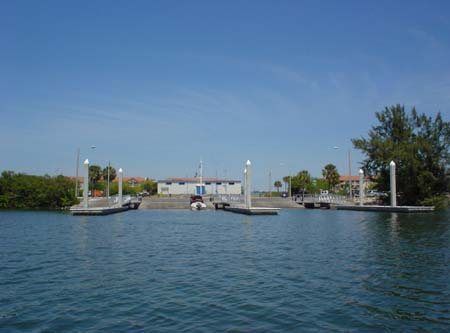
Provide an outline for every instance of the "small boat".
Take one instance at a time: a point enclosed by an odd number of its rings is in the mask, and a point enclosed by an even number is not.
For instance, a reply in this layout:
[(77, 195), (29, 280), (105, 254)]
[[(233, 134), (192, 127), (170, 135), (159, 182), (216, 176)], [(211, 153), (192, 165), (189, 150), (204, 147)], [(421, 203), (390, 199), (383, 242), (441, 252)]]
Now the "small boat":
[(207, 207), (207, 206), (203, 201), (203, 200), (202, 196), (198, 195), (192, 195), (190, 199), (190, 206), (192, 210), (197, 210), (206, 209)]

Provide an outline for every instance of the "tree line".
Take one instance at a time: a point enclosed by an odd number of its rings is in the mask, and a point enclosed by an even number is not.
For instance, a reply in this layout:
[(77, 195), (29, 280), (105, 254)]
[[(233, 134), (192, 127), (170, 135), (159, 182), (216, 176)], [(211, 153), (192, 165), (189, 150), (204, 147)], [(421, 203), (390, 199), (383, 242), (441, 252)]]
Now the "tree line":
[[(110, 195), (114, 195), (118, 193), (118, 182), (113, 182), (117, 177), (117, 172), (115, 168), (111, 166), (108, 166), (103, 168), (98, 165), (89, 165), (89, 188), (93, 191), (97, 190), (105, 192), (107, 190), (108, 176), (108, 170), (109, 168)], [(136, 186), (131, 186), (125, 182), (123, 184), (123, 194), (137, 194), (146, 191), (151, 195), (156, 194), (157, 190), (157, 183), (150, 180), (146, 180)]]
[(0, 177), (0, 209), (36, 209), (40, 208), (51, 209), (57, 209), (70, 206), (78, 203), (75, 193), (75, 182), (61, 175), (56, 177), (28, 175), (21, 173), (16, 173), (12, 171), (3, 171)]
[[(286, 191), (289, 191), (289, 186), (291, 186), (291, 192), (294, 194), (304, 192), (311, 193), (315, 193), (325, 189), (330, 190), (334, 189), (339, 183), (339, 178), (340, 176), (335, 165), (331, 164), (327, 164), (322, 171), (323, 178), (316, 178), (312, 177), (308, 170), (303, 170), (299, 171), (296, 175), (292, 176), (285, 176), (282, 178), (284, 185)], [(274, 187), (277, 188), (277, 193), (283, 186), (282, 181), (278, 180), (274, 182)]]
[[(365, 175), (370, 177), (378, 190), (389, 193), (390, 187), (390, 180), (389, 165), (392, 160), (396, 163), (397, 201), (399, 205), (433, 205), (437, 207), (444, 207), (448, 205), (450, 186), (450, 123), (443, 120), (442, 116), (439, 112), (434, 118), (418, 113), (414, 106), (408, 113), (404, 106), (397, 104), (375, 113), (378, 123), (371, 128), (367, 137), (356, 138), (351, 140), (355, 149), (359, 149), (366, 157), (361, 166)], [(301, 171), (290, 179), (288, 175), (283, 178), (286, 190), (290, 181), (293, 194), (304, 190), (317, 193), (318, 189), (333, 189), (339, 182), (339, 174), (334, 164), (327, 164), (322, 171), (323, 179), (313, 179), (307, 170)], [(278, 179), (274, 184), (278, 191), (282, 184)], [(389, 202), (389, 197), (384, 199)]]

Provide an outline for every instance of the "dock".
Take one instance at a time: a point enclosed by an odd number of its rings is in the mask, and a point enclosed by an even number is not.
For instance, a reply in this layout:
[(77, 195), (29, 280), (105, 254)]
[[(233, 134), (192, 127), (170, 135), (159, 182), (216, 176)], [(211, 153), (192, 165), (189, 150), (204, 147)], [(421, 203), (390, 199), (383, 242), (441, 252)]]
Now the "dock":
[(245, 200), (244, 196), (240, 195), (216, 195), (211, 199), (215, 209), (222, 209), (230, 212), (243, 214), (250, 215), (276, 215), (280, 212), (280, 208), (265, 207), (253, 207), (255, 206), (247, 207), (245, 204)]
[(129, 210), (129, 206), (126, 206), (122, 207), (98, 207), (78, 208), (71, 207), (70, 212), (74, 215), (93, 215), (97, 216), (114, 214), (117, 213)]
[(120, 205), (116, 196), (108, 198), (91, 198), (88, 202), (88, 207), (84, 207), (83, 203), (79, 205), (72, 206), (70, 209), (71, 214), (79, 216), (82, 215), (96, 216), (107, 215), (123, 212), (132, 209), (138, 209), (140, 204), (142, 200), (141, 198), (135, 198), (128, 195), (123, 197), (123, 205)]
[(276, 215), (280, 212), (280, 208), (257, 207), (249, 207), (251, 208), (232, 206), (225, 206), (223, 210), (241, 214), (250, 215)]
[(390, 206), (368, 205), (362, 205), (364, 206), (356, 205), (337, 205), (332, 208), (339, 210), (367, 211), (380, 212), (389, 212), (412, 213), (418, 213), (433, 212), (435, 207), (431, 206)]

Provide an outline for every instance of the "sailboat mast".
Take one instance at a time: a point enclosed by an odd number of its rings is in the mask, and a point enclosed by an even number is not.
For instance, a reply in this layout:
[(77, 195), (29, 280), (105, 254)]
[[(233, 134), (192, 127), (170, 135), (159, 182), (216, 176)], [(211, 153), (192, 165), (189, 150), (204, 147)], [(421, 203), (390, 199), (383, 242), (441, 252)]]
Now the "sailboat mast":
[(200, 180), (200, 186), (203, 186), (203, 182), (202, 171), (202, 160), (200, 160), (199, 170)]

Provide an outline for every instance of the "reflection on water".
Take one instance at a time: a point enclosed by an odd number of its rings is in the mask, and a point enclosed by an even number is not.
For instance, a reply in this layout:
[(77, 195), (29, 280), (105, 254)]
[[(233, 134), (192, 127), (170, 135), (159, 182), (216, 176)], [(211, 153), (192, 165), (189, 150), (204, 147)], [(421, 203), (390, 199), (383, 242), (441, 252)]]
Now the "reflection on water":
[(59, 213), (31, 212), (0, 212), (0, 327), (6, 331), (40, 330), (57, 331), (291, 331), (442, 331), (450, 331), (450, 248), (449, 211), (426, 214), (410, 214), (284, 209), (279, 216), (245, 216), (219, 211), (136, 211), (104, 217), (76, 217)]

